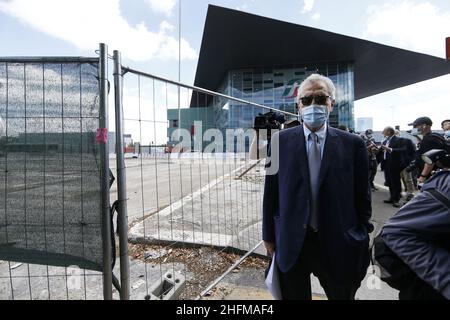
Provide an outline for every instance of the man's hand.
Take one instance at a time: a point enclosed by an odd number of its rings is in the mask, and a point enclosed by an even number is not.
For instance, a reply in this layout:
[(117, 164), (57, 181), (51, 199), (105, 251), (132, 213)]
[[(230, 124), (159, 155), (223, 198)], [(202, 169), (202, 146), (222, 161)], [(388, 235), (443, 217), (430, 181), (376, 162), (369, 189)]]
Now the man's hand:
[(392, 153), (393, 149), (384, 145), (382, 145), (382, 148), (387, 151), (387, 152)]
[(275, 243), (269, 242), (264, 241), (264, 245), (267, 251), (267, 253), (269, 256), (273, 256), (273, 255), (275, 251)]

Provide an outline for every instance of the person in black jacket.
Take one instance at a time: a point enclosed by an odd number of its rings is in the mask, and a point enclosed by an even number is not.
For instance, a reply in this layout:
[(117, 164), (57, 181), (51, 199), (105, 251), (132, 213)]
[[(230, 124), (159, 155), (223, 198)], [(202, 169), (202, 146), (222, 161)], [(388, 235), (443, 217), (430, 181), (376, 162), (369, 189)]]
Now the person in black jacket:
[(383, 202), (391, 204), (395, 207), (400, 207), (399, 202), (401, 198), (401, 173), (406, 167), (408, 165), (407, 160), (405, 155), (407, 150), (405, 143), (399, 138), (395, 136), (395, 130), (391, 127), (386, 127), (383, 132), (383, 133), (386, 138), (382, 145), (384, 168), (386, 175), (387, 183), (389, 187), (390, 194), (390, 198)]
[(420, 176), (418, 180), (420, 186), (424, 183), (426, 179), (430, 177), (432, 172), (434, 168), (434, 165), (424, 163), (421, 158), (422, 155), (427, 152), (434, 149), (442, 149), (443, 144), (446, 140), (440, 135), (432, 132), (432, 126), (433, 124), (430, 118), (426, 117), (420, 117), (410, 124), (409, 125), (414, 127), (411, 134), (417, 137), (420, 141), (416, 156), (416, 160), (418, 163)]
[(354, 300), (355, 294), (366, 274), (370, 259), (369, 249), (370, 233), (374, 228), (370, 220), (372, 212), (367, 150), (364, 141), (358, 136), (329, 126), (327, 121), (335, 103), (335, 86), (329, 78), (313, 73), (299, 87), (297, 100), (303, 125), (280, 131), (272, 137), (270, 148), (270, 166), (266, 172), (263, 201), (262, 233), (265, 247), (277, 264), (282, 299), (288, 300), (312, 300), (311, 273), (315, 274), (319, 279), (329, 300)]
[[(450, 171), (450, 149), (448, 145), (444, 153), (443, 150), (437, 151), (441, 156), (437, 163), (442, 169), (435, 174), (423, 185), (422, 192), (395, 214), (382, 229), (381, 236), (384, 242), (412, 272), (400, 289), (399, 294), (399, 300), (438, 300), (445, 299), (450, 300)], [(436, 151), (430, 151), (426, 154), (436, 154)], [(395, 269), (390, 271), (395, 274)]]

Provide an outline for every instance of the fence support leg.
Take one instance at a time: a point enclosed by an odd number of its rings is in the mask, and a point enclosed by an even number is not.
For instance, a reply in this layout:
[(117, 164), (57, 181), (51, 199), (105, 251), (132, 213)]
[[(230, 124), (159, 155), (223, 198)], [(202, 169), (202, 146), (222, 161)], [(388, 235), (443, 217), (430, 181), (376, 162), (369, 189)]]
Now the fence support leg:
[(120, 257), (120, 267), (121, 289), (120, 296), (121, 300), (129, 300), (130, 288), (130, 272), (128, 252), (128, 230), (126, 183), (126, 176), (124, 159), (123, 122), (123, 104), (122, 106), (123, 79), (121, 61), (121, 55), (119, 51), (115, 50), (114, 53), (114, 77), (115, 99), (116, 146), (117, 176), (118, 206), (118, 227), (119, 235)]
[[(111, 229), (110, 207), (109, 180), (109, 149), (108, 138), (101, 140), (97, 140), (100, 145), (100, 152), (103, 165), (101, 169), (102, 204), (102, 217), (103, 261), (103, 295), (105, 300), (112, 300), (112, 266)], [(99, 101), (100, 105), (99, 130), (106, 134), (107, 138), (108, 122), (108, 59), (108, 49), (106, 45), (102, 43), (100, 46), (100, 64), (99, 68), (100, 96)]]

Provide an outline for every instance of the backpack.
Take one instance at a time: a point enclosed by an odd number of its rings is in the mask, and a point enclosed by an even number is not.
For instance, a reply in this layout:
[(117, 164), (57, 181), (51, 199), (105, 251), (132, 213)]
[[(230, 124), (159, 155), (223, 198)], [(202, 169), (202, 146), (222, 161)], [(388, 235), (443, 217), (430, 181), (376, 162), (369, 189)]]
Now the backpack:
[[(374, 239), (372, 247), (372, 264), (380, 269), (380, 279), (385, 282), (391, 287), (398, 290), (406, 288), (412, 283), (419, 281), (422, 282), (414, 272), (398, 257), (396, 253), (391, 250), (389, 246), (387, 246), (382, 237), (382, 231)], [(428, 189), (423, 192), (428, 192), (436, 199), (444, 204), (450, 209), (450, 200), (444, 195), (436, 189)]]
[(442, 145), (442, 149), (446, 150), (450, 150), (450, 141), (446, 139), (440, 134), (432, 132), (432, 133), (429, 134), (430, 137), (433, 137), (433, 140), (439, 144)]
[(408, 285), (416, 276), (414, 272), (386, 245), (382, 237), (381, 231), (374, 239), (373, 248), (372, 264), (380, 269), (380, 279), (388, 284), (392, 288), (399, 290), (408, 286)]

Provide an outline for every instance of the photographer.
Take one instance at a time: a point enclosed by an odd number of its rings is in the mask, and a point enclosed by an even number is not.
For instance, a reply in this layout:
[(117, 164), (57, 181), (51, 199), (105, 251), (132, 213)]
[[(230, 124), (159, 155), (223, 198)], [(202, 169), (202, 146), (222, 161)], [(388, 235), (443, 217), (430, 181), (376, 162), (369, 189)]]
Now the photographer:
[(426, 164), (422, 161), (421, 156), (427, 152), (434, 149), (441, 149), (443, 144), (445, 140), (441, 135), (433, 133), (431, 129), (433, 124), (430, 118), (426, 117), (420, 117), (413, 122), (410, 126), (413, 126), (413, 130), (411, 131), (411, 135), (416, 136), (420, 141), (418, 149), (416, 155), (416, 162), (420, 175), (418, 180), (419, 186), (423, 184), (431, 175), (434, 168), (434, 164)]
[(373, 132), (372, 129), (367, 129), (369, 130), (366, 130), (364, 135), (362, 135), (363, 140), (366, 142), (366, 147), (368, 152), (369, 158), (369, 178), (372, 191), (374, 191), (379, 190), (375, 187), (374, 183), (374, 179), (376, 175), (378, 166), (377, 155), (381, 149), (375, 144), (375, 140), (373, 136)]
[[(402, 274), (402, 283), (399, 294), (399, 300), (435, 300), (450, 299), (450, 194), (450, 144), (446, 144), (443, 149), (429, 151), (422, 156), (427, 164), (436, 164), (440, 169), (423, 185), (422, 192), (395, 214), (383, 228), (381, 235), (385, 245), (391, 249), (406, 266), (402, 267), (398, 263), (396, 269), (387, 270), (391, 274)], [(400, 271), (400, 267), (405, 271)]]

